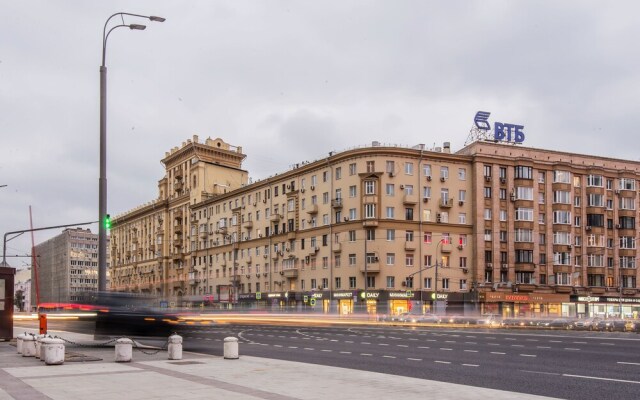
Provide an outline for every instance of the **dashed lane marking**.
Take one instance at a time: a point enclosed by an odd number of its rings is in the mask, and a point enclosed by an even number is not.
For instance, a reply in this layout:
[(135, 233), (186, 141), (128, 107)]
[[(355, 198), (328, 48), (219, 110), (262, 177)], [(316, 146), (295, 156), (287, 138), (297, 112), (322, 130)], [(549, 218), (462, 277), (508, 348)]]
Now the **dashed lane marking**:
[(422, 361), (422, 359), (414, 358), (407, 358), (407, 360), (414, 361)]
[(430, 349), (430, 347), (426, 346), (418, 346), (419, 349)]
[(479, 351), (477, 350), (464, 350), (464, 352), (471, 352), (476, 353)]
[(372, 356), (372, 354), (368, 353), (360, 353), (361, 356)]
[(640, 366), (640, 363), (630, 362), (617, 362), (617, 364), (632, 365), (636, 365)]
[(452, 349), (450, 348), (440, 348), (440, 350), (447, 351), (452, 351)]
[(445, 361), (440, 361), (436, 360), (433, 362), (438, 363), (447, 364), (451, 364), (451, 362)]
[(490, 354), (503, 355), (507, 354), (506, 353), (502, 352), (490, 352)]
[(479, 367), (479, 365), (475, 364), (462, 364), (463, 366), (474, 367)]
[(384, 355), (381, 357), (386, 358), (395, 359), (396, 357), (394, 356)]
[(537, 357), (536, 355), (526, 354), (520, 354), (520, 356), (527, 357)]

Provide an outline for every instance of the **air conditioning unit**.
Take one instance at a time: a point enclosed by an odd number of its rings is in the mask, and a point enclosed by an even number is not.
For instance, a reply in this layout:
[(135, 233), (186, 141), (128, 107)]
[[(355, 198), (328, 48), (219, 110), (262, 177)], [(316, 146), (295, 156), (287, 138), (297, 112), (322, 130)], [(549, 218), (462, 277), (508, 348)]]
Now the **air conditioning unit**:
[(389, 177), (394, 177), (395, 176), (394, 172), (390, 172), (388, 173)]
[(462, 268), (462, 272), (466, 274), (467, 272), (468, 274), (468, 269), (466, 268)]
[(266, 198), (261, 201), (266, 204), (267, 200)]
[(591, 226), (587, 226), (586, 225), (585, 230), (591, 230)]
[(291, 189), (291, 185), (289, 184), (287, 185), (286, 186), (287, 189)]
[(427, 176), (426, 177), (427, 181), (431, 181), (432, 177), (429, 175)]
[(305, 191), (305, 188), (301, 188), (300, 191), (302, 193), (306, 192)]
[(261, 233), (258, 235), (260, 239), (261, 237), (262, 239), (263, 235)]
[(268, 254), (264, 254), (263, 257), (263, 258), (267, 259), (265, 258), (268, 258)]
[(312, 191), (315, 190), (315, 186), (313, 185), (311, 185), (310, 188)]
[(618, 189), (617, 189), (613, 192), (615, 192), (615, 194), (619, 195), (620, 194), (620, 190)]
[(257, 202), (254, 202), (253, 205), (254, 207), (257, 206)]
[(308, 264), (310, 263), (310, 258), (311, 257), (307, 256), (305, 258), (305, 263)]
[(315, 247), (314, 251), (317, 252), (321, 249), (319, 247)]
[(515, 202), (516, 201), (516, 197), (515, 194), (512, 193), (510, 196), (510, 200), (511, 202)]
[(437, 213), (436, 217), (436, 221), (437, 223), (441, 223), (441, 214), (439, 213)]
[(490, 182), (491, 180), (491, 176), (485, 176), (485, 180), (486, 182)]
[(492, 263), (486, 263), (486, 267), (488, 268), (492, 268)]
[(424, 203), (426, 203), (430, 200), (429, 199), (428, 197), (424, 197), (423, 200)]
[(506, 179), (505, 177), (501, 177), (500, 179), (500, 183), (504, 184), (506, 183)]
[(440, 181), (443, 182), (447, 181), (446, 180), (446, 178), (444, 177), (440, 177)]
[(401, 190), (404, 190), (405, 186), (403, 185), (401, 185), (399, 186)]
[(464, 201), (460, 200), (459, 203), (460, 206), (463, 206), (464, 205)]
[(378, 261), (379, 263), (379, 258), (378, 257), (374, 257), (372, 261), (377, 263)]
[(279, 273), (280, 275), (284, 275), (284, 271), (280, 271)]
[(344, 222), (349, 222), (349, 218), (347, 217), (345, 217), (343, 218)]
[(459, 246), (458, 244), (458, 249), (461, 250), (463, 250), (464, 247), (461, 243)]
[(621, 229), (621, 224), (617, 224), (615, 225), (616, 229)]
[(260, 273), (256, 273), (256, 277), (259, 277), (260, 275)]

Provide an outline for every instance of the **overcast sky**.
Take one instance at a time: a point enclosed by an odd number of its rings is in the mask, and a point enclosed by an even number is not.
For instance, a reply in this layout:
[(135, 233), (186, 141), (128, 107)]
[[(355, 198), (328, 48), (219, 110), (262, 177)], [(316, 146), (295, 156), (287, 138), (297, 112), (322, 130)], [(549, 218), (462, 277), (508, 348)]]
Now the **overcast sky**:
[[(126, 17), (125, 22), (147, 24), (146, 31), (115, 30), (109, 38), (107, 50), (108, 84), (108, 210), (114, 216), (157, 197), (157, 181), (165, 175), (160, 161), (166, 152), (196, 134), (202, 139), (218, 137), (242, 148), (247, 156), (244, 166), (255, 180), (281, 172), (297, 162), (325, 157), (329, 153), (373, 142), (412, 146), (423, 142), (428, 148), (450, 140), (454, 152), (465, 144), (476, 110), (491, 111), (491, 120), (525, 125), (526, 146), (638, 160), (637, 132), (640, 125), (640, 26), (638, 1), (354, 1), (349, 0), (299, 1), (168, 1), (0, 0), (0, 186), (0, 229), (1, 233), (29, 228), (28, 206), (33, 207), (33, 225), (40, 227), (98, 220), (99, 134), (99, 72), (103, 23), (115, 12), (164, 16), (164, 24)], [(30, 237), (27, 233), (7, 243), (7, 255), (30, 254)], [(35, 233), (37, 244), (61, 232), (57, 230)], [(30, 260), (10, 257), (8, 263), (21, 268)]]

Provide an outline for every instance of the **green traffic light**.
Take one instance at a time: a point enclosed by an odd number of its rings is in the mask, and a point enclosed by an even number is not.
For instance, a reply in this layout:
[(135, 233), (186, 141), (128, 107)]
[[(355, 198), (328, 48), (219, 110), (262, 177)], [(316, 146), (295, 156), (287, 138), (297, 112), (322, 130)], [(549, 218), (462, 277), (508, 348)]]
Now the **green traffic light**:
[(104, 225), (105, 229), (111, 229), (111, 219), (109, 214), (106, 214), (104, 222)]

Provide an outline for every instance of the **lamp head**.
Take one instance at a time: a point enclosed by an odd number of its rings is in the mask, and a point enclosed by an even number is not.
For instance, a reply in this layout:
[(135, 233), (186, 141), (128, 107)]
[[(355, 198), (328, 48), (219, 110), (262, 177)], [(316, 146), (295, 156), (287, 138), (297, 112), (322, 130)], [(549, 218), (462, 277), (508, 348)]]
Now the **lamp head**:
[(146, 28), (146, 26), (145, 25), (135, 24), (131, 24), (127, 26), (132, 30), (145, 30)]
[(150, 16), (149, 19), (151, 21), (160, 22), (164, 22), (165, 20), (165, 18), (157, 16)]

